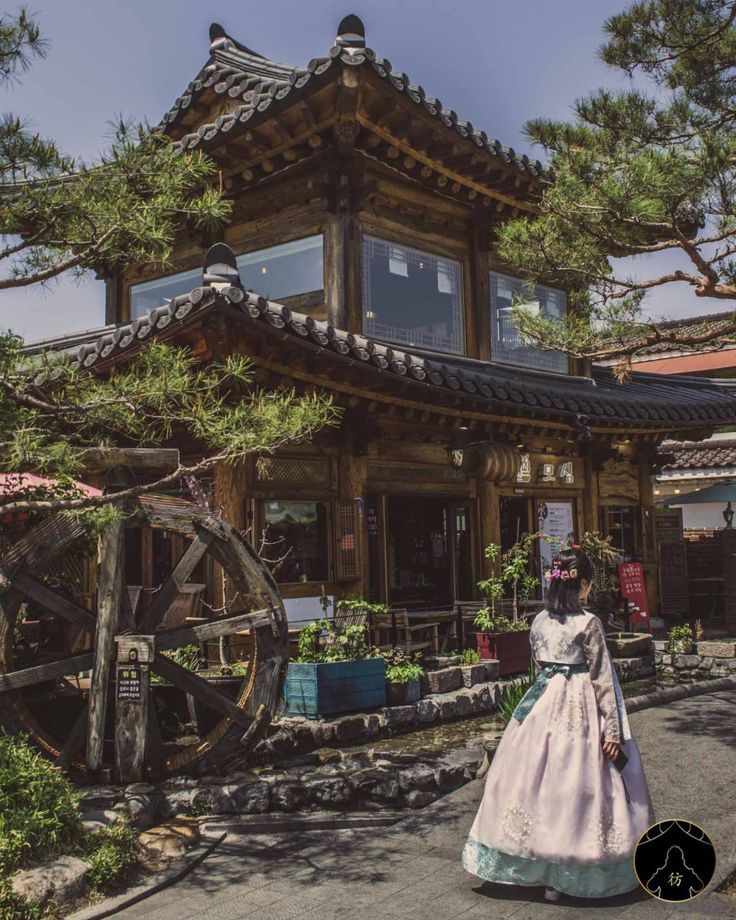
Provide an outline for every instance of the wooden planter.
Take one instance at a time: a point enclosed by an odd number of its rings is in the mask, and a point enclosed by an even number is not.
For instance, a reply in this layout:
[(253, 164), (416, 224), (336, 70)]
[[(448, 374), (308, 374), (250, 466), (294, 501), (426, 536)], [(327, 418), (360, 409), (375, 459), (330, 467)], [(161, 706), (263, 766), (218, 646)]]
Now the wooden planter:
[(651, 636), (647, 634), (631, 633), (616, 633), (606, 635), (606, 642), (612, 658), (626, 658), (643, 656), (648, 654), (651, 650)]
[(531, 655), (528, 630), (522, 631), (487, 633), (479, 632), (475, 633), (477, 649), (482, 659), (497, 659), (500, 663), (500, 677), (529, 671)]
[(386, 704), (390, 706), (396, 706), (409, 704), (417, 702), (420, 698), (420, 683), (419, 678), (405, 683), (386, 683)]
[(356, 711), (384, 706), (386, 702), (385, 658), (379, 658), (321, 663), (289, 662), (284, 693), (286, 714), (292, 716), (304, 716), (310, 718), (326, 717), (341, 712)]

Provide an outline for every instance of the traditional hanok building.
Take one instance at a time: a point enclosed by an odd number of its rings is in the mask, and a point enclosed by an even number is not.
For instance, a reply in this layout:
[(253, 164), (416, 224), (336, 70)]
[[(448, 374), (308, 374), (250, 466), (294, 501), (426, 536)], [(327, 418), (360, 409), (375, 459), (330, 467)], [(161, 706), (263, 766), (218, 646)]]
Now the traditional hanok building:
[[(150, 265), (118, 272), (107, 281), (107, 327), (75, 343), (82, 365), (102, 374), (154, 338), (187, 344), (203, 362), (235, 352), (251, 357), (259, 386), (327, 391), (344, 410), (341, 428), (322, 431), (311, 442), (215, 475), (215, 502), (237, 526), (292, 551), (277, 577), (293, 619), (318, 614), (318, 595), (359, 596), (411, 609), (437, 609), (475, 595), (484, 565), (483, 547), (494, 541), (508, 547), (522, 533), (541, 529), (559, 536), (601, 529), (645, 568), (653, 608), (657, 581), (651, 472), (660, 440), (699, 438), (736, 420), (735, 396), (706, 380), (675, 380), (637, 372), (622, 386), (608, 370), (533, 347), (518, 334), (510, 313), (524, 282), (494, 251), (495, 230), (512, 216), (533, 214), (545, 168), (477, 129), (367, 47), (362, 22), (348, 15), (329, 54), (298, 68), (268, 60), (212, 25), (209, 59), (164, 117), (163, 130), (183, 150), (201, 150), (215, 160), (235, 211), (222, 239), (233, 251), (244, 293), (212, 265), (201, 274), (209, 239), (180, 239), (173, 268)], [(179, 549), (160, 543), (133, 548), (143, 586), (154, 586)], [(568, 307), (565, 291), (539, 285), (533, 297), (540, 312), (563, 317)]]

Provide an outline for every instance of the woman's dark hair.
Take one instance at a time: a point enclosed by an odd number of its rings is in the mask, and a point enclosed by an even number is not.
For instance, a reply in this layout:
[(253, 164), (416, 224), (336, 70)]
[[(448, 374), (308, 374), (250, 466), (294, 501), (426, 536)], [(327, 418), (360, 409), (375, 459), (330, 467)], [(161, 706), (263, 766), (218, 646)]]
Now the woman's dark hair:
[(580, 611), (581, 607), (579, 597), (583, 580), (590, 582), (593, 576), (594, 568), (590, 558), (581, 548), (573, 546), (559, 552), (554, 558), (551, 571), (546, 575), (547, 582), (546, 605), (548, 611), (557, 614), (572, 614)]

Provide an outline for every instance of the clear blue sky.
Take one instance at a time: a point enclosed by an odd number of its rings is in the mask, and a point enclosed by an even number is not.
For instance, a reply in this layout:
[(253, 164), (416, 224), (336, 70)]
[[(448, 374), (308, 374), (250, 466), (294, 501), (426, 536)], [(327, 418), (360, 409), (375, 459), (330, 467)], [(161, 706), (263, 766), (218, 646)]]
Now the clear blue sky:
[[(66, 152), (91, 159), (105, 145), (110, 123), (118, 113), (156, 123), (207, 60), (209, 22), (218, 20), (230, 34), (261, 53), (282, 62), (301, 65), (330, 51), (341, 16), (353, 11), (364, 19), (369, 46), (462, 116), (505, 143), (539, 157), (522, 138), (523, 121), (539, 115), (567, 118), (573, 100), (600, 86), (621, 84), (621, 79), (595, 59), (605, 18), (629, 5), (624, 0), (528, 0), (524, 4), (498, 0), (376, 0), (348, 4), (345, 0), (278, 0), (265, 4), (230, 0), (60, 0), (42, 0), (34, 7), (51, 46), (47, 59), (36, 63), (20, 85), (5, 94), (1, 106), (30, 118), (36, 128), (56, 140)], [(66, 281), (41, 291), (37, 288), (0, 293), (0, 325), (11, 327), (30, 341), (68, 331), (99, 326), (104, 320), (104, 286), (91, 279), (80, 284)], [(672, 286), (657, 293), (652, 312), (673, 316), (718, 310), (717, 304), (696, 302), (686, 289)]]

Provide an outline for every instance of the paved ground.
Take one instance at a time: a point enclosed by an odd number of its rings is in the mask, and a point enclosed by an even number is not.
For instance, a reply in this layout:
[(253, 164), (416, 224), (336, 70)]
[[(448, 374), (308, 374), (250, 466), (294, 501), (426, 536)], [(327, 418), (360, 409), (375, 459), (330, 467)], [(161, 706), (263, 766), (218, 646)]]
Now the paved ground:
[[(604, 902), (565, 898), (557, 904), (544, 903), (541, 890), (486, 884), (463, 870), (458, 859), (483, 789), (479, 780), (389, 828), (316, 832), (286, 835), (230, 836), (218, 851), (181, 883), (117, 915), (128, 920), (185, 920), (190, 917), (199, 920), (286, 920), (304, 917), (316, 920), (481, 920), (580, 920), (584, 917), (643, 920), (736, 918), (736, 900), (710, 892), (680, 907), (659, 902), (638, 891)], [(736, 802), (733, 797), (736, 756), (736, 690), (700, 696), (634, 714), (629, 718), (641, 749), (658, 818), (677, 817), (697, 822), (709, 832), (717, 847), (720, 872), (736, 861)]]

